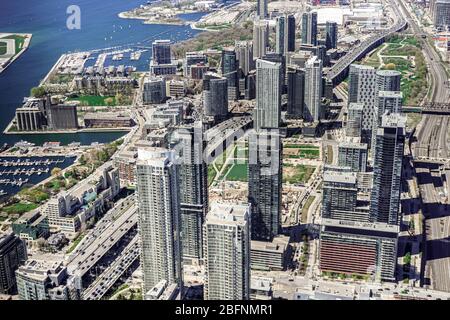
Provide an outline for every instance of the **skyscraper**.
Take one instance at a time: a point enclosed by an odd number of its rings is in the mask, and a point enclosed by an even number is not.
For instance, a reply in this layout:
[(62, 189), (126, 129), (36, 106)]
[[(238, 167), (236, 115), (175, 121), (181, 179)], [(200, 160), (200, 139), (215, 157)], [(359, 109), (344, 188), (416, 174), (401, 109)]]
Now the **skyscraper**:
[(374, 121), (372, 133), (372, 145), (374, 146), (376, 142), (376, 137), (378, 128), (381, 124), (383, 115), (387, 113), (402, 113), (402, 104), (403, 96), (400, 91), (378, 91), (378, 99), (376, 103), (376, 117), (374, 117)]
[(324, 170), (323, 177), (323, 190), (322, 213), (322, 218), (328, 218), (348, 220), (354, 215), (351, 214), (355, 211), (357, 200), (357, 175), (353, 172), (340, 172), (328, 170)]
[(282, 152), (281, 137), (278, 130), (261, 130), (258, 132), (249, 134), (249, 160), (248, 171), (249, 193), (249, 202), (252, 207), (251, 230), (252, 240), (271, 241), (279, 232), (281, 223), (282, 177), (281, 156)]
[(400, 197), (402, 162), (404, 150), (405, 136), (406, 117), (400, 114), (394, 113), (382, 116), (382, 123), (377, 132), (374, 157), (374, 179), (370, 207), (370, 217), (372, 221), (398, 225), (400, 221), (399, 209), (400, 203)]
[(170, 64), (171, 62), (171, 41), (169, 40), (155, 40), (152, 44), (152, 60), (153, 60), (155, 64)]
[(297, 67), (289, 66), (287, 73), (287, 115), (296, 117), (300, 117), (303, 115), (303, 111), (305, 94), (305, 71)]
[(348, 111), (346, 127), (346, 136), (351, 137), (361, 137), (362, 123), (362, 115), (364, 107), (364, 104), (361, 103), (351, 102), (348, 107)]
[(248, 300), (250, 296), (250, 207), (247, 205), (223, 204), (213, 204), (207, 216), (204, 227), (205, 249), (205, 273), (204, 296), (205, 300)]
[(338, 32), (338, 27), (336, 22), (327, 21), (326, 24), (326, 49), (328, 50), (337, 48)]
[(26, 261), (27, 257), (27, 252), (25, 243), (20, 238), (16, 236), (12, 233), (8, 234), (0, 234), (0, 294), (14, 294), (17, 288), (16, 285), (16, 278), (15, 271)]
[(319, 121), (323, 115), (322, 114), (321, 106), (322, 94), (322, 61), (315, 56), (314, 56), (308, 60), (305, 65), (305, 103), (304, 112), (303, 116), (305, 121)]
[(254, 129), (259, 130), (262, 128), (278, 128), (281, 120), (281, 100), (282, 78), (282, 67), (281, 63), (274, 62), (258, 59), (256, 62), (256, 106), (254, 112)]
[(257, 7), (256, 14), (259, 19), (263, 19), (268, 18), (268, 0), (257, 0)]
[(203, 82), (203, 103), (204, 115), (217, 118), (223, 118), (227, 116), (228, 112), (228, 79), (215, 73), (209, 72), (204, 75)]
[(362, 117), (361, 142), (371, 144), (373, 122), (376, 116), (377, 79), (376, 75), (376, 71), (373, 67), (353, 64), (349, 68), (349, 87), (348, 102), (351, 103), (355, 102), (363, 104)]
[(450, 0), (433, 0), (430, 4), (430, 11), (434, 26), (439, 29), (444, 29), (449, 27), (450, 25)]
[(379, 124), (381, 124), (381, 118), (386, 112), (391, 113), (402, 113), (402, 104), (403, 96), (402, 92), (398, 91), (379, 91), (378, 94), (377, 115), (378, 113)]
[(276, 22), (276, 52), (285, 56), (287, 52), (291, 52), (295, 51), (295, 17), (292, 15), (283, 16), (277, 17)]
[(301, 43), (303, 44), (307, 44), (315, 46), (317, 45), (317, 12), (305, 12), (302, 16), (302, 22)]
[(152, 59), (150, 63), (150, 68), (151, 74), (156, 76), (161, 75), (176, 74), (177, 64), (172, 64), (171, 45), (171, 40), (157, 40), (152, 43)]
[(367, 169), (367, 165), (368, 149), (367, 144), (363, 143), (351, 142), (340, 142), (338, 146), (338, 165), (344, 167), (349, 167), (355, 172), (365, 172)]
[(261, 58), (266, 54), (266, 50), (269, 44), (269, 26), (267, 20), (255, 20), (253, 27), (253, 57), (255, 60)]
[(222, 76), (227, 78), (228, 88), (227, 93), (228, 91), (228, 100), (236, 100), (239, 94), (238, 81), (238, 62), (236, 56), (236, 52), (233, 50), (222, 50), (221, 68)]
[(180, 178), (180, 198), (181, 220), (182, 242), (182, 254), (185, 261), (197, 262), (203, 258), (203, 246), (202, 227), (208, 207), (208, 196), (207, 167), (203, 157), (204, 142), (203, 135), (203, 130), (201, 122), (197, 122), (192, 125), (187, 125), (181, 126), (174, 131), (171, 136), (171, 148), (176, 152), (179, 157), (178, 169)]
[(166, 280), (168, 284), (176, 283), (182, 291), (183, 286), (182, 273), (182, 253), (181, 245), (180, 198), (179, 173), (175, 164), (175, 152), (162, 148), (145, 148), (138, 149), (137, 172), (137, 197), (139, 212), (138, 226), (141, 248), (141, 262), (143, 274), (143, 294), (147, 293), (162, 280)]
[(253, 42), (251, 41), (236, 41), (235, 43), (235, 47), (236, 57), (238, 61), (239, 67), (241, 71), (244, 76), (247, 76), (250, 71), (256, 68), (255, 67), (255, 66), (253, 58)]
[(377, 82), (377, 90), (380, 91), (400, 91), (401, 75), (402, 74), (398, 71), (392, 70), (379, 70), (376, 72)]

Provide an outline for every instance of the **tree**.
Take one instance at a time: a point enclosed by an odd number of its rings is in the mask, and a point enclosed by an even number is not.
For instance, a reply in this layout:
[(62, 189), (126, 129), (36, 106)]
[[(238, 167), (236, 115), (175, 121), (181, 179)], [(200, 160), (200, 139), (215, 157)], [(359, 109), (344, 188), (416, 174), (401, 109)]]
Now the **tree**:
[(53, 176), (57, 176), (61, 173), (62, 169), (57, 167), (54, 167), (51, 171), (51, 175)]
[(385, 69), (390, 70), (394, 70), (396, 69), (396, 65), (393, 63), (389, 63), (385, 65)]
[(81, 155), (81, 156), (78, 161), (80, 161), (78, 162), (82, 165), (85, 165), (87, 163), (86, 159), (84, 155)]
[(114, 99), (111, 97), (107, 97), (109, 98), (105, 98), (104, 101), (107, 106), (113, 106), (114, 104)]
[[(124, 104), (124, 98), (123, 94), (119, 93), (117, 93), (115, 97), (115, 100), (118, 105), (120, 105)], [(110, 99), (112, 99), (111, 97)], [(109, 103), (108, 105), (110, 105)]]
[(46, 92), (44, 87), (33, 87), (31, 90), (31, 96), (36, 98), (40, 98), (44, 96)]
[(406, 265), (410, 265), (411, 261), (411, 253), (410, 252), (406, 253), (406, 254), (403, 259), (404, 264)]

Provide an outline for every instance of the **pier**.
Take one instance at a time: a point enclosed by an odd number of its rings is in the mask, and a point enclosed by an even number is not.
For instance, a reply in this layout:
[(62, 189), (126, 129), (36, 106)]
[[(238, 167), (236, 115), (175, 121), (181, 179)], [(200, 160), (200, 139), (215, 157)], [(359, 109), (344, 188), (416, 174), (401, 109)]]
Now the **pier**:
[(0, 166), (6, 167), (13, 166), (46, 166), (54, 164), (56, 165), (65, 161), (62, 159), (50, 160), (52, 159), (41, 160), (37, 160), (31, 161), (27, 160), (22, 162), (19, 158), (17, 161), (11, 160), (12, 161), (6, 160), (0, 161)]
[(43, 173), (48, 173), (50, 169), (48, 168), (43, 169), (41, 168), (35, 169), (37, 168), (33, 168), (29, 169), (2, 170), (0, 170), (0, 176), (5, 175), (25, 175), (30, 176), (35, 174), (40, 175)]
[(19, 187), (23, 185), (24, 184), (28, 183), (29, 179), (28, 178), (24, 179), (21, 178), (17, 179), (0, 179), (0, 185), (6, 185), (19, 186)]

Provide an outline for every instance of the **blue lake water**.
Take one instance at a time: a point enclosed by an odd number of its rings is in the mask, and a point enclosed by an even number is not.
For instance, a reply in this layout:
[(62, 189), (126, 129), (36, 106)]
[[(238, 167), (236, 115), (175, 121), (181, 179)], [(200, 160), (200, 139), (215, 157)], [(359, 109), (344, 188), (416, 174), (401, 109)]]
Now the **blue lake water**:
[[(0, 198), (6, 197), (9, 195), (15, 194), (25, 187), (36, 184), (50, 177), (52, 169), (56, 167), (63, 169), (74, 163), (75, 157), (50, 156), (48, 157), (0, 157), (0, 190), (2, 190), (8, 195), (1, 195)], [(12, 181), (18, 182), (20, 178), (21, 184), (11, 184)], [(39, 175), (38, 170), (42, 170)], [(45, 162), (46, 160), (50, 160), (50, 162)], [(29, 174), (26, 173), (28, 170)], [(32, 170), (35, 172), (30, 172)]]
[[(0, 5), (0, 32), (33, 33), (31, 45), (27, 51), (6, 70), (0, 76), (0, 130), (3, 131), (14, 116), (15, 110), (20, 104), (24, 97), (29, 95), (30, 89), (39, 84), (54, 64), (63, 53), (131, 45), (149, 46), (154, 39), (170, 39), (174, 41), (181, 41), (195, 36), (198, 32), (187, 26), (157, 25), (145, 25), (139, 20), (122, 19), (118, 17), (118, 13), (134, 8), (147, 2), (142, 0), (47, 0), (43, 1), (29, 0), (1, 0)], [(86, 144), (93, 142), (104, 142), (114, 140), (124, 134), (120, 133), (95, 133), (24, 135), (8, 135), (0, 134), (0, 144), (7, 143), (12, 144), (22, 139), (39, 144), (48, 141), (60, 141), (64, 144), (76, 141)], [(78, 5), (81, 10), (81, 30), (69, 30), (66, 26), (66, 21), (69, 15), (65, 12), (70, 5)], [(144, 69), (148, 67), (149, 54), (141, 58), (137, 69)], [(192, 21), (201, 18), (202, 13), (183, 15), (183, 19)]]

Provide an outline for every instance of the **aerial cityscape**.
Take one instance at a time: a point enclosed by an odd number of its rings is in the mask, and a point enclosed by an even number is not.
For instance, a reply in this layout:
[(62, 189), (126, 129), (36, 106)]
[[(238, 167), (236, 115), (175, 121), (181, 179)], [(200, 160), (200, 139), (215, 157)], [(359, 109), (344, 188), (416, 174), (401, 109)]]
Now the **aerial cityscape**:
[[(0, 1), (0, 160), (0, 300), (183, 300), (182, 314), (189, 315), (189, 300), (258, 300), (262, 303), (278, 300), (450, 300), (450, 0), (49, 0), (42, 2)], [(273, 312), (268, 303), (255, 310), (233, 309), (233, 314)]]

